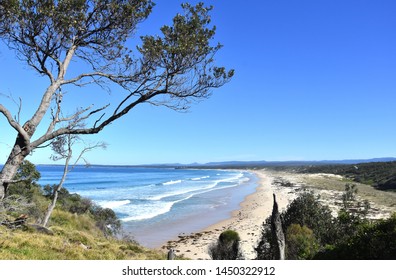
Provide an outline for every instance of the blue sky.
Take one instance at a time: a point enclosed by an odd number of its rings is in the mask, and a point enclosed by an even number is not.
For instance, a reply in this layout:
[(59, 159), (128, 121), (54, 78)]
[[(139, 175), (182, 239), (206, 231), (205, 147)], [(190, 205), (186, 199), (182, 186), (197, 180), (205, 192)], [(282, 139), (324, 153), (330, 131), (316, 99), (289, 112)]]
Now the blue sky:
[[(396, 36), (396, 1), (334, 0), (302, 0), (298, 1), (266, 0), (248, 0), (244, 1), (203, 1), (209, 5), (213, 5), (212, 22), (218, 27), (214, 43), (221, 42), (224, 46), (217, 56), (217, 64), (235, 69), (235, 76), (230, 83), (214, 91), (211, 98), (193, 106), (189, 113), (180, 113), (164, 108), (145, 105), (138, 108), (97, 135), (85, 137), (85, 141), (105, 141), (108, 145), (108, 149), (93, 151), (86, 156), (91, 163), (110, 164), (182, 163), (239, 160), (298, 160), (351, 159), (396, 156)], [(3, 95), (23, 98), (22, 123), (31, 114), (47, 84), (18, 60), (1, 44), (0, 54), (0, 103), (7, 105), (15, 114), (18, 108)], [(162, 24), (169, 24), (174, 14), (181, 11), (180, 4), (184, 1), (164, 0), (158, 2), (151, 17), (140, 28), (138, 32), (155, 34)], [(4, 163), (15, 137), (14, 131), (8, 128), (5, 118), (0, 117), (0, 163)], [(94, 93), (70, 90), (70, 111), (82, 100), (91, 100)], [(29, 159), (35, 163), (51, 163), (49, 150), (35, 151)], [(111, 94), (95, 92), (101, 96), (95, 100), (98, 106), (114, 99), (115, 92)]]

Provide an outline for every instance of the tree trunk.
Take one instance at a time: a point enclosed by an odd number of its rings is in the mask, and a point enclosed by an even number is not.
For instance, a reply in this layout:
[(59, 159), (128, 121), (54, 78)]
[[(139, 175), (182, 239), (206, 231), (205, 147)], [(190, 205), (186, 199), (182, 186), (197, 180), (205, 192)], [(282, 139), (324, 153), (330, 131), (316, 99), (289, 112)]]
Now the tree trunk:
[(60, 189), (59, 184), (54, 191), (54, 195), (52, 200), (48, 208), (43, 221), (42, 224), (43, 227), (47, 227), (47, 225), (54, 209), (55, 208), (58, 197), (58, 194)]
[(275, 253), (275, 259), (280, 260), (284, 260), (285, 258), (285, 237), (283, 231), (280, 215), (278, 208), (278, 205), (276, 201), (276, 196), (277, 195), (273, 194), (274, 201), (271, 222), (271, 228), (272, 234), (276, 244)]
[(72, 151), (70, 147), (69, 145), (69, 147), (68, 154), (66, 160), (62, 177), (59, 183), (54, 190), (54, 192), (52, 200), (49, 206), (45, 215), (45, 217), (42, 224), (43, 227), (47, 227), (48, 222), (56, 205), (58, 197), (59, 192), (63, 186), (64, 183), (66, 179), (66, 177), (69, 171), (69, 163), (72, 156)]
[(17, 139), (11, 152), (7, 160), (0, 173), (0, 200), (3, 200), (6, 195), (8, 185), (12, 181), (16, 174), (19, 166), (24, 160), (29, 153), (27, 147), (26, 142), (21, 135), (18, 135)]
[(18, 133), (15, 143), (5, 164), (2, 169), (0, 173), (0, 200), (3, 200), (7, 193), (7, 188), (9, 184), (12, 180), (16, 174), (19, 166), (30, 153), (33, 148), (31, 144), (30, 140), (48, 109), (50, 105), (52, 96), (59, 87), (61, 82), (56, 82), (58, 83), (51, 84), (47, 89), (40, 105), (37, 111), (31, 119), (25, 122), (21, 128), (26, 132), (25, 135)]

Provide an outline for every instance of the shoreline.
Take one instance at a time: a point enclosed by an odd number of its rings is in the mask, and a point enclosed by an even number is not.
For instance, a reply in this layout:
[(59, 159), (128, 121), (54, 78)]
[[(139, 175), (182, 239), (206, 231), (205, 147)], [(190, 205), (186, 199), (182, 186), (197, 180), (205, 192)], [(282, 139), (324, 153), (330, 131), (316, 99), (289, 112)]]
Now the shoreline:
[(269, 172), (265, 170), (245, 170), (255, 175), (259, 181), (254, 193), (247, 195), (239, 205), (239, 209), (233, 210), (230, 218), (211, 225), (199, 232), (181, 236), (176, 240), (172, 240), (161, 246), (161, 250), (166, 250), (169, 248), (173, 248), (178, 256), (182, 256), (189, 259), (210, 259), (208, 252), (208, 246), (217, 240), (221, 232), (228, 229), (235, 230), (239, 235), (241, 239), (240, 245), (245, 259), (254, 259), (256, 255), (254, 249), (261, 234), (261, 227), (266, 218), (272, 213), (273, 201), (273, 193), (276, 194), (279, 210), (283, 211), (291, 201), (295, 198), (295, 194), (286, 188), (279, 188), (274, 183), (275, 177)]
[[(183, 236), (179, 236), (179, 239), (169, 241), (159, 249), (166, 252), (169, 248), (173, 248), (177, 256), (195, 260), (202, 260), (211, 259), (208, 253), (208, 246), (217, 241), (221, 232), (228, 229), (235, 230), (240, 235), (240, 246), (245, 260), (250, 260), (255, 259), (256, 255), (255, 248), (261, 236), (262, 225), (268, 217), (272, 214), (273, 200), (273, 194), (277, 195), (276, 196), (280, 212), (284, 211), (289, 204), (303, 191), (307, 190), (319, 195), (321, 203), (328, 206), (335, 217), (340, 209), (340, 203), (347, 182), (343, 177), (332, 174), (298, 174), (291, 172), (285, 172), (262, 169), (260, 170), (244, 170), (255, 175), (258, 180), (258, 185), (254, 193), (247, 195), (239, 205), (239, 209), (232, 211), (231, 218), (226, 219), (210, 226), (199, 232)], [(370, 186), (362, 184), (357, 184), (359, 191), (356, 199), (362, 201), (365, 199), (369, 200), (371, 207), (367, 216), (370, 220), (376, 220), (390, 217), (396, 210), (394, 203), (395, 194), (376, 190)]]

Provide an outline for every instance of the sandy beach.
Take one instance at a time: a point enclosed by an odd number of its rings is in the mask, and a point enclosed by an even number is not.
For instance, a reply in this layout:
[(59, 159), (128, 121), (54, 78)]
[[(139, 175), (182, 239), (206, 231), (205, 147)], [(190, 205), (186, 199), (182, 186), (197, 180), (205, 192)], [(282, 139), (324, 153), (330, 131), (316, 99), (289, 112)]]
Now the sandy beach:
[(285, 209), (290, 202), (296, 197), (295, 193), (289, 189), (279, 187), (274, 183), (275, 177), (272, 173), (264, 170), (252, 171), (259, 179), (258, 185), (256, 189), (256, 192), (246, 197), (240, 205), (240, 209), (236, 210), (232, 212), (231, 218), (227, 219), (208, 227), (201, 232), (180, 236), (178, 240), (170, 241), (162, 246), (161, 249), (165, 250), (170, 247), (174, 249), (177, 255), (192, 259), (210, 259), (208, 252), (208, 246), (218, 239), (219, 234), (226, 229), (232, 229), (239, 233), (241, 240), (241, 246), (245, 259), (254, 259), (256, 255), (254, 249), (257, 243), (261, 233), (261, 227), (266, 218), (272, 213), (273, 199), (273, 194), (276, 194), (277, 200), (281, 211)]
[[(341, 176), (330, 174), (300, 174), (292, 172), (281, 172), (262, 169), (264, 170), (250, 170), (250, 172), (255, 174), (259, 179), (257, 188), (253, 194), (246, 196), (242, 203), (239, 204), (240, 208), (232, 212), (231, 218), (222, 221), (210, 226), (199, 232), (186, 235), (180, 235), (178, 240), (169, 241), (160, 248), (166, 250), (171, 247), (175, 250), (178, 256), (182, 256), (186, 258), (195, 260), (202, 259), (210, 259), (208, 252), (208, 246), (217, 240), (221, 232), (228, 229), (236, 230), (239, 234), (241, 239), (241, 247), (245, 259), (249, 260), (256, 258), (255, 248), (261, 235), (262, 223), (272, 214), (273, 198), (273, 194), (276, 195), (278, 204), (281, 212), (286, 209), (287, 205), (295, 199), (302, 190), (308, 189), (318, 195), (322, 203), (329, 206), (332, 211), (334, 216), (336, 216), (341, 206), (342, 196), (345, 186), (345, 180)], [(396, 198), (396, 194), (377, 190), (367, 185), (357, 184), (359, 192), (357, 198), (359, 200), (367, 199), (370, 203), (371, 208), (368, 213), (367, 217), (372, 220), (390, 217), (391, 213), (396, 212), (396, 206), (394, 202)]]

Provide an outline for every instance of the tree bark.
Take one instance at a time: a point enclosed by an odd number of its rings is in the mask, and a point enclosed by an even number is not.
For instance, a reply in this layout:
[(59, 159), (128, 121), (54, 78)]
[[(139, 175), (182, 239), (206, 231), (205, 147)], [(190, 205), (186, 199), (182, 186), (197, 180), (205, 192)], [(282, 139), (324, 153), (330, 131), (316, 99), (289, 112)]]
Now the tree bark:
[(276, 201), (276, 196), (277, 195), (273, 194), (274, 201), (272, 214), (271, 223), (271, 228), (272, 234), (276, 244), (275, 253), (275, 259), (280, 260), (284, 260), (285, 258), (285, 237), (283, 231), (280, 215), (278, 208), (278, 205)]
[(6, 116), (9, 122), (13, 124), (12, 127), (18, 131), (18, 134), (14, 145), (9, 156), (0, 173), (0, 200), (3, 200), (7, 193), (7, 187), (16, 174), (19, 166), (30, 153), (32, 149), (36, 148), (39, 145), (33, 146), (31, 142), (31, 138), (35, 132), (37, 127), (40, 123), (50, 106), (52, 96), (57, 91), (60, 86), (62, 77), (59, 80), (49, 86), (46, 91), (36, 112), (30, 120), (26, 121), (24, 125), (21, 126), (13, 120), (11, 116), (7, 115), (8, 111), (1, 110), (1, 113)]
[(0, 200), (3, 200), (6, 195), (8, 185), (12, 181), (16, 174), (19, 166), (25, 158), (29, 153), (29, 150), (26, 144), (26, 140), (23, 136), (19, 134), (17, 138), (13, 148), (7, 160), (0, 173)]

